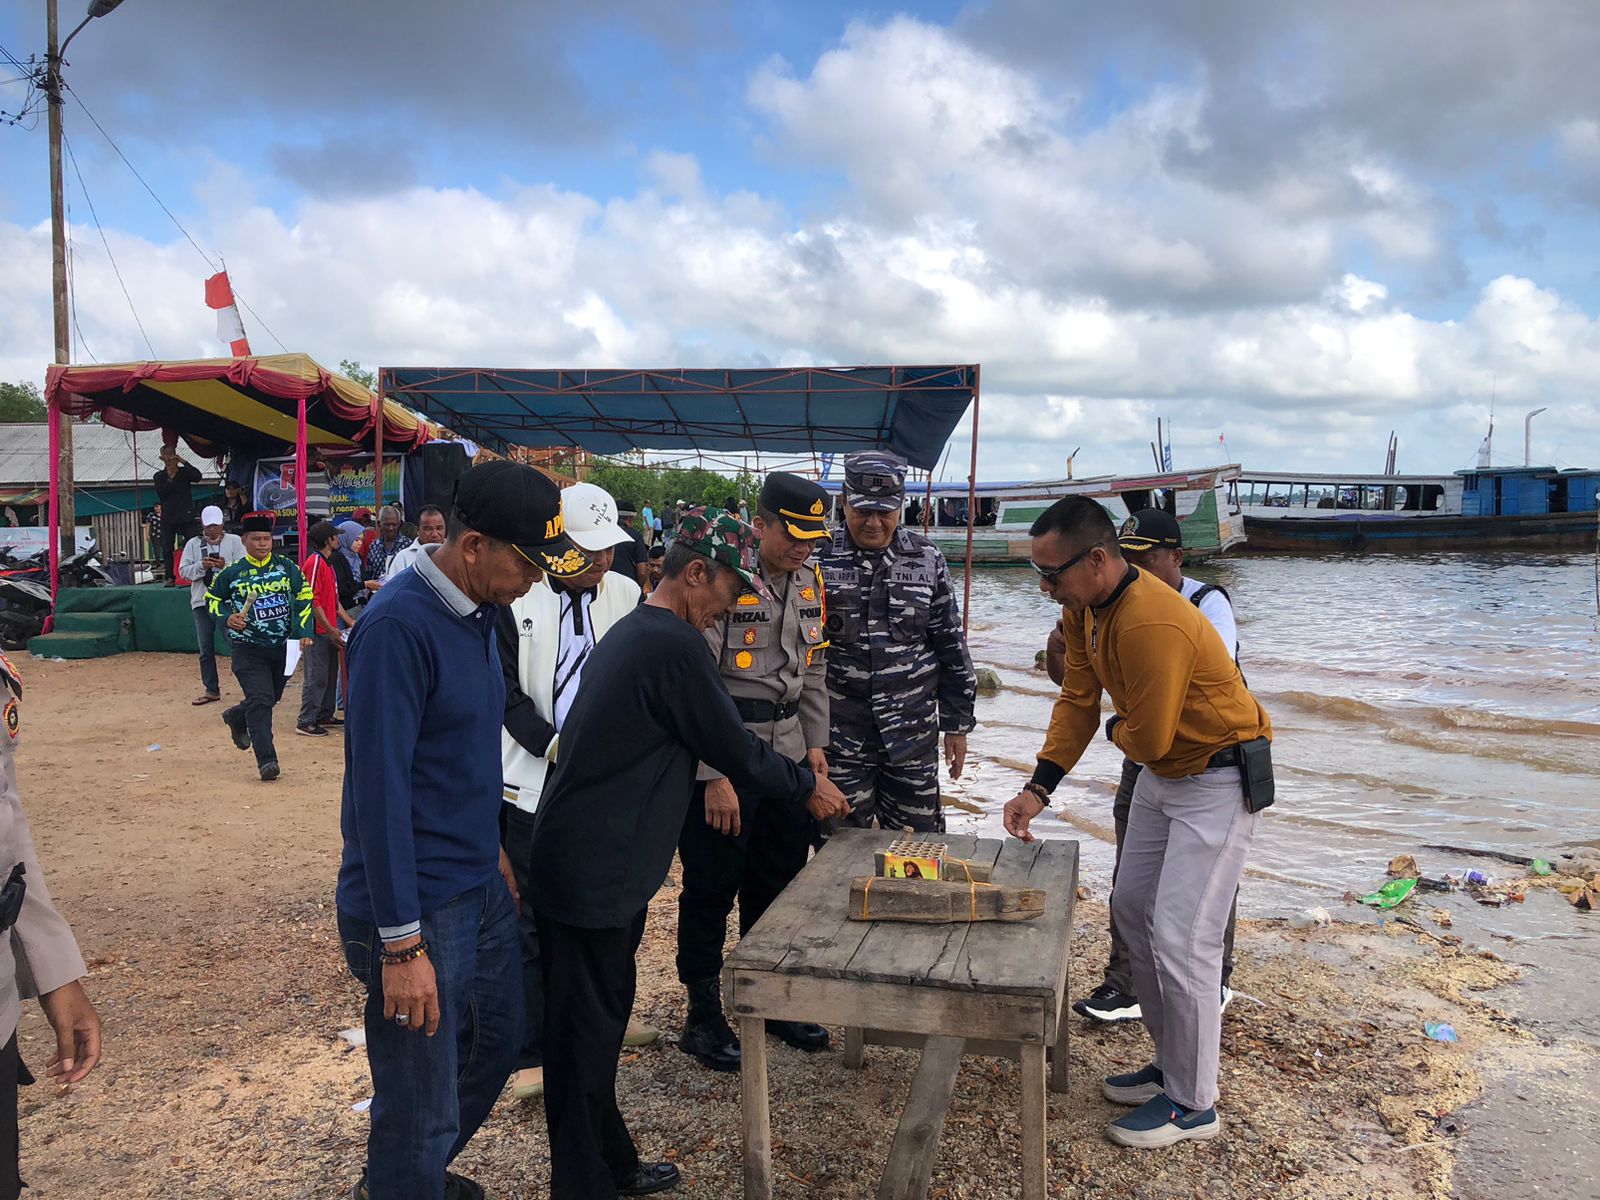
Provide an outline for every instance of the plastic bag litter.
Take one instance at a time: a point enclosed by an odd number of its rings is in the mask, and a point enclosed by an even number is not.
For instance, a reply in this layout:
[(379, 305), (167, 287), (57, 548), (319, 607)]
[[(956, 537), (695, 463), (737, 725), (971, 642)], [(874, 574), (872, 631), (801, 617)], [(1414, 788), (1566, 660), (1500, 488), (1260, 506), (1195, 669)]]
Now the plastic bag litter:
[(1301, 929), (1331, 925), (1331, 916), (1325, 909), (1319, 906), (1302, 910), (1289, 918), (1289, 924), (1292, 928)]
[(366, 1034), (364, 1028), (350, 1028), (339, 1031), (338, 1036), (353, 1047), (361, 1047), (366, 1045)]
[(1393, 879), (1380, 887), (1376, 892), (1360, 897), (1360, 903), (1376, 906), (1381, 909), (1393, 909), (1409, 898), (1416, 885), (1416, 878)]
[(1427, 1037), (1436, 1041), (1448, 1043), (1458, 1043), (1458, 1036), (1452, 1025), (1444, 1022), (1429, 1021), (1424, 1023), (1424, 1031)]

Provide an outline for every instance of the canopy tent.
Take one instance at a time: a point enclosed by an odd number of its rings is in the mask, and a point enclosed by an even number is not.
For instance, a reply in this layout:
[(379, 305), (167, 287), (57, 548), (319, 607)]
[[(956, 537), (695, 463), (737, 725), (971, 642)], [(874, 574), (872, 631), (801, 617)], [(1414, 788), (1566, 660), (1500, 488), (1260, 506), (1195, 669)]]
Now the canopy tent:
[[(329, 372), (303, 353), (270, 356), (49, 367), (47, 372), (46, 401), (77, 417), (96, 414), (108, 425), (125, 430), (169, 429), (207, 455), (233, 447), (258, 453), (275, 452), (299, 439), (299, 404), (304, 400), (307, 443), (332, 448), (370, 444), (378, 411), (377, 399), (363, 385)], [(421, 446), (433, 433), (428, 424), (394, 402), (383, 404), (382, 442), (403, 452)]]
[(420, 447), (434, 435), (434, 428), (396, 403), (384, 402), (359, 383), (330, 373), (305, 354), (87, 365), (53, 365), (47, 369), (46, 398), (50, 412), (50, 520), (58, 535), (52, 539), (52, 594), (56, 589), (60, 536), (58, 412), (83, 417), (94, 414), (111, 427), (135, 431), (162, 429), (167, 439), (181, 438), (201, 454), (218, 455), (232, 448), (258, 454), (279, 452), (286, 444), (296, 447), (300, 547), (306, 544), (304, 479), (308, 445), (334, 448), (372, 445), (380, 460), (385, 443), (404, 452)]
[[(510, 445), (575, 446), (600, 455), (642, 450), (749, 451), (801, 456), (846, 453), (869, 448), (888, 449), (924, 471), (936, 470), (947, 441), (971, 403), (973, 411), (969, 492), (975, 488), (980, 366), (952, 365), (635, 370), (505, 370), (470, 368), (381, 368), (379, 390), (444, 423), (461, 434), (503, 451)], [(969, 600), (972, 529), (969, 519), (967, 559)]]
[(638, 450), (755, 451), (794, 455), (840, 453), (875, 447), (890, 449), (921, 470), (934, 470), (947, 440), (979, 390), (977, 365), (746, 369), (592, 370), (502, 370), (467, 368), (383, 368), (379, 390), (487, 445), (576, 446), (596, 454), (620, 454)]

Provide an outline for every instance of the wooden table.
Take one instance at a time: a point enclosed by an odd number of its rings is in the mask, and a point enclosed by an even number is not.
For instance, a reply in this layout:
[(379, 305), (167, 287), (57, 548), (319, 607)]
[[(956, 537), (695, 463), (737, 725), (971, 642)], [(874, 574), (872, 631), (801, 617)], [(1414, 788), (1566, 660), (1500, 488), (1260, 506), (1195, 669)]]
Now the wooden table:
[(1077, 841), (1023, 842), (948, 836), (951, 856), (994, 864), (993, 881), (1045, 888), (1047, 909), (1042, 917), (1021, 923), (923, 924), (851, 921), (848, 916), (850, 880), (873, 872), (873, 851), (895, 840), (893, 832), (849, 829), (837, 832), (736, 947), (725, 963), (724, 977), (742, 1042), (741, 1087), (746, 1200), (767, 1200), (773, 1194), (765, 1023), (769, 1018), (846, 1026), (845, 1066), (860, 1069), (866, 1042), (916, 1047), (923, 1051), (878, 1193), (880, 1200), (925, 1197), (942, 1128), (963, 1053), (1020, 1058), (1022, 1080), (1023, 1198), (1043, 1200), (1046, 1194), (1046, 1090), (1066, 1090), (1069, 1022), (1062, 1018), (1077, 879)]

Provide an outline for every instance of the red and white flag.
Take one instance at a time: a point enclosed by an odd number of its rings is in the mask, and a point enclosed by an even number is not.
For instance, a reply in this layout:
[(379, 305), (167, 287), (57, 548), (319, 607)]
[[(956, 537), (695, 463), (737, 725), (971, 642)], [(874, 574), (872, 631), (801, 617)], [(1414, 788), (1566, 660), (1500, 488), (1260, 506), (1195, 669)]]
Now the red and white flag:
[(250, 356), (251, 352), (227, 273), (224, 269), (205, 280), (205, 303), (217, 312), (217, 328), (219, 340), (229, 343), (232, 354), (236, 357)]

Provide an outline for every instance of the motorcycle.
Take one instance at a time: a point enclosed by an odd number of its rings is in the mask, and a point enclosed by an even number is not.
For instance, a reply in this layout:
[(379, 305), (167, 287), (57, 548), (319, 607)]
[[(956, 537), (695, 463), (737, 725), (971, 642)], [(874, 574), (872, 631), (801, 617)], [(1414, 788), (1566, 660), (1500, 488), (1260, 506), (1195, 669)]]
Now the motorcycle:
[(9, 650), (24, 650), (30, 639), (44, 632), (44, 623), (51, 613), (53, 606), (48, 584), (14, 575), (0, 576), (0, 647)]

